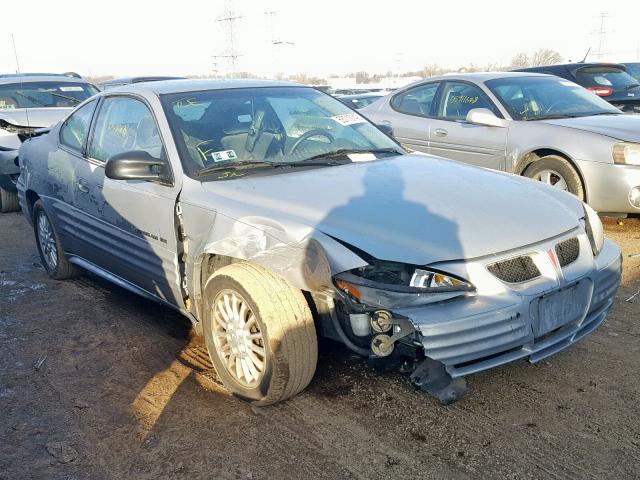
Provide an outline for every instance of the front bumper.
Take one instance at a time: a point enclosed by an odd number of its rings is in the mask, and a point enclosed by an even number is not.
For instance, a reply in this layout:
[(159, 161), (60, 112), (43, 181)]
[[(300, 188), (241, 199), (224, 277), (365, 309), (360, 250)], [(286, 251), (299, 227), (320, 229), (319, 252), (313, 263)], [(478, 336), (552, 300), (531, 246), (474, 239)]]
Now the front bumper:
[(634, 188), (640, 188), (640, 167), (629, 165), (616, 165), (607, 163), (583, 161), (576, 162), (582, 173), (586, 186), (588, 203), (598, 212), (615, 213), (640, 213), (640, 208), (633, 206), (629, 198), (630, 191)]
[[(497, 258), (485, 259), (465, 264), (467, 276), (478, 288), (478, 295), (421, 307), (393, 311), (398, 315), (408, 318), (419, 334), (425, 356), (442, 363), (452, 378), (468, 375), (524, 358), (532, 362), (537, 362), (570, 346), (592, 332), (603, 323), (612, 304), (621, 279), (621, 254), (618, 246), (608, 239), (598, 257), (593, 258), (586, 235), (573, 232), (566, 237), (578, 236), (581, 246), (579, 259), (560, 270), (554, 267), (550, 261), (547, 269), (543, 264), (549, 249), (565, 237), (547, 242), (528, 250), (537, 256), (542, 277), (522, 284), (507, 285), (492, 276), (486, 269), (486, 264), (495, 262)], [(548, 332), (535, 336), (539, 322), (537, 306), (542, 298), (575, 286), (580, 285), (576, 290), (579, 294), (576, 304), (579, 314)], [(456, 267), (453, 263), (446, 267), (450, 271)]]

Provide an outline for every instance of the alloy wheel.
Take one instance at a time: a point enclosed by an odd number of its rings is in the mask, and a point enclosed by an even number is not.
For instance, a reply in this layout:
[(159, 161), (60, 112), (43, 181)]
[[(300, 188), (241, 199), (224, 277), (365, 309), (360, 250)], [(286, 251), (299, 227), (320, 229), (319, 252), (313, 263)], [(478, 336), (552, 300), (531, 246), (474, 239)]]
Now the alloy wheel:
[(546, 169), (539, 172), (532, 177), (534, 179), (564, 191), (569, 191), (569, 189), (566, 180), (557, 171)]
[(44, 259), (51, 271), (55, 271), (58, 266), (58, 255), (56, 243), (51, 225), (45, 213), (41, 211), (37, 219), (38, 240), (41, 250)]

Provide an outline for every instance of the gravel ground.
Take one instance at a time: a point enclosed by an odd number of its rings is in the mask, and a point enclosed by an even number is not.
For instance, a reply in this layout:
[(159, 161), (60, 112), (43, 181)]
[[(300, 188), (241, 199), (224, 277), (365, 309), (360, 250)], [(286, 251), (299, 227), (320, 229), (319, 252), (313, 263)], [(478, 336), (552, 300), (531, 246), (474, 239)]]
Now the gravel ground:
[(257, 410), (229, 396), (218, 384), (198, 338), (192, 336), (189, 322), (169, 309), (160, 307), (89, 275), (72, 281), (57, 282), (48, 278), (39, 262), (31, 229), (19, 213), (0, 216), (0, 479), (44, 478), (48, 479), (199, 478), (233, 479), (522, 478), (640, 478), (640, 295), (627, 301), (640, 287), (640, 256), (640, 225), (639, 219), (605, 222), (607, 234), (623, 247), (625, 260), (623, 284), (607, 322), (595, 333), (572, 348), (535, 366), (521, 362), (471, 377), (471, 390), (464, 400), (446, 408), (412, 388), (401, 374), (375, 374), (359, 359), (332, 342), (321, 343), (318, 371), (308, 390), (283, 404)]

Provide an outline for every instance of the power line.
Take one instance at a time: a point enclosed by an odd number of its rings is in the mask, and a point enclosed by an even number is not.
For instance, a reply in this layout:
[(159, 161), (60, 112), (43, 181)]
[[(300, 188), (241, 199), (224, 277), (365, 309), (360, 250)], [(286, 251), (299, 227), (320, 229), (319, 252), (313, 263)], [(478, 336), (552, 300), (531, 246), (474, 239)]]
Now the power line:
[(598, 34), (598, 49), (593, 55), (600, 60), (602, 60), (603, 56), (609, 52), (603, 51), (603, 47), (604, 41), (608, 32), (605, 27), (606, 21), (610, 15), (607, 13), (600, 13), (600, 28), (594, 33)]

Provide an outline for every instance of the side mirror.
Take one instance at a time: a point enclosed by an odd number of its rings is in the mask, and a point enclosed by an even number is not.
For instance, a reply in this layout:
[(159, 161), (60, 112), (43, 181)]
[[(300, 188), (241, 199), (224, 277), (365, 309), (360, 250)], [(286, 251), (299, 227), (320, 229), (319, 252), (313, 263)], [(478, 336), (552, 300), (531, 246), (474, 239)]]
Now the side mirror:
[(171, 177), (166, 165), (165, 161), (152, 157), (147, 151), (128, 151), (113, 156), (106, 162), (105, 169), (105, 176), (114, 180), (138, 180), (156, 182), (164, 184), (171, 184)]
[(376, 127), (388, 136), (393, 138), (393, 129), (391, 125), (387, 124), (376, 124)]
[(499, 127), (503, 128), (506, 127), (507, 123), (504, 119), (499, 118), (490, 110), (486, 108), (476, 108), (471, 110), (467, 113), (466, 120), (468, 123), (487, 126), (494, 127)]

